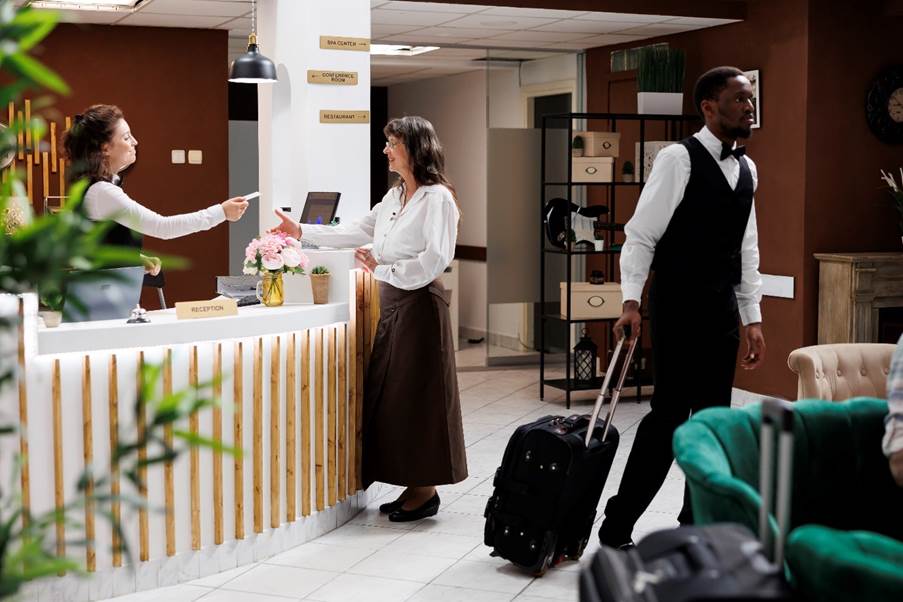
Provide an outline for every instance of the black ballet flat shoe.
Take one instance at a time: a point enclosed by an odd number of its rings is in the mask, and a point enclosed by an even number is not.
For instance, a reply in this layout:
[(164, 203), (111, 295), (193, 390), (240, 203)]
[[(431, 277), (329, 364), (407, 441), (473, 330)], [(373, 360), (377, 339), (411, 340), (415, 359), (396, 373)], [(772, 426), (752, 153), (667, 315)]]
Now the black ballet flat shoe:
[(437, 493), (421, 506), (412, 510), (404, 510), (402, 507), (389, 514), (389, 520), (393, 522), (406, 522), (413, 521), (436, 515), (440, 505), (440, 499)]
[(384, 503), (379, 506), (379, 512), (383, 514), (390, 514), (402, 508), (405, 501), (399, 498), (391, 502)]

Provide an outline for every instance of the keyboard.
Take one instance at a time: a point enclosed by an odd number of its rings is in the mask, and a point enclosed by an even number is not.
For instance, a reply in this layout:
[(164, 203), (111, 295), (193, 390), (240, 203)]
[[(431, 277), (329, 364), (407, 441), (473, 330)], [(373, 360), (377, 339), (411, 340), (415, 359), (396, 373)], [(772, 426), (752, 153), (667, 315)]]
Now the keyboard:
[(260, 302), (255, 295), (251, 295), (242, 297), (237, 300), (237, 306), (240, 307), (253, 305), (260, 304)]

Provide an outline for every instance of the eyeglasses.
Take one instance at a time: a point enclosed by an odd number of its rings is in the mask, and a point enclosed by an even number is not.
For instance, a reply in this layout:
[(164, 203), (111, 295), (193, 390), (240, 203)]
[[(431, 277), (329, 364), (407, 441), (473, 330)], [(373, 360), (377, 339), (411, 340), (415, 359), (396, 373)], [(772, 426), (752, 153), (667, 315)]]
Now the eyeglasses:
[(399, 142), (392, 142), (388, 140), (387, 139), (385, 146), (386, 148), (393, 149), (401, 143)]

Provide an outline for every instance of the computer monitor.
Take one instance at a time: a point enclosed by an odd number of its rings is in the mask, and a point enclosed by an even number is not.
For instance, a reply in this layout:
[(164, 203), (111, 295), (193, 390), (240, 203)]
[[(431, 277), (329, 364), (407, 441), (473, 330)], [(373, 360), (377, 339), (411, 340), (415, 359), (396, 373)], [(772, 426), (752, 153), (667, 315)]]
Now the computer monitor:
[(341, 193), (337, 192), (308, 192), (306, 200), (299, 222), (302, 224), (328, 224), (332, 222), (335, 217), (339, 200)]
[[(142, 266), (109, 269), (100, 271), (111, 276), (100, 280), (75, 281), (67, 286), (64, 302), (63, 322), (77, 322), (128, 318), (132, 309), (139, 303), (145, 270)], [(75, 304), (71, 299), (78, 299), (84, 309)]]

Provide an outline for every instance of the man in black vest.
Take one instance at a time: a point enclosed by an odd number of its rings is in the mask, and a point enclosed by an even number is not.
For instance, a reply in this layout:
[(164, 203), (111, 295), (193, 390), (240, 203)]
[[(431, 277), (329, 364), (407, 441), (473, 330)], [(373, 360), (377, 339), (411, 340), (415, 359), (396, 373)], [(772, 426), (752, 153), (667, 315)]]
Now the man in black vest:
[[(639, 303), (650, 268), (655, 274), (648, 294), (655, 389), (650, 410), (639, 425), (617, 494), (608, 501), (599, 535), (602, 544), (617, 547), (630, 546), (633, 527), (661, 487), (673, 461), (672, 439), (675, 429), (693, 413), (707, 407), (730, 405), (740, 335), (737, 322), (743, 321), (747, 352), (740, 365), (745, 369), (756, 369), (764, 359), (765, 346), (759, 305), (761, 284), (756, 224), (753, 197), (757, 182), (756, 167), (735, 140), (750, 137), (754, 113), (752, 84), (734, 67), (718, 67), (703, 74), (696, 83), (693, 100), (706, 125), (691, 137), (663, 149), (657, 157), (632, 218), (625, 227), (626, 239), (620, 259), (623, 312), (613, 329), (619, 338), (629, 324), (631, 337), (639, 336), (641, 322)], [(679, 521), (684, 524), (692, 523), (692, 512), (686, 489)]]

